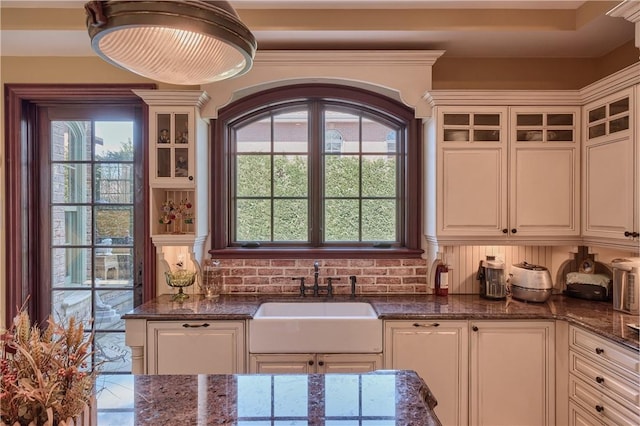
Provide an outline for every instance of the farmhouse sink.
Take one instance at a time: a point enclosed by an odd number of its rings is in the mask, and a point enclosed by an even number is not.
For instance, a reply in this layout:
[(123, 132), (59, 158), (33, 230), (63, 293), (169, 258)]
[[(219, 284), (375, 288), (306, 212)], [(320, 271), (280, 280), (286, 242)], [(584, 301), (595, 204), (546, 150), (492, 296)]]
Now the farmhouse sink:
[(249, 348), (251, 353), (378, 353), (382, 351), (382, 322), (371, 305), (363, 302), (267, 302), (260, 306), (249, 325)]

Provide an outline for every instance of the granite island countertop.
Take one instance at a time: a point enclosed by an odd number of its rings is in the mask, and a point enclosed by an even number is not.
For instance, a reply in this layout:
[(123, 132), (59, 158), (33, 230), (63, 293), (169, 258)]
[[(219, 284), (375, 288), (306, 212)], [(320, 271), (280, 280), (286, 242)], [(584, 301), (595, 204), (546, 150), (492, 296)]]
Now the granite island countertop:
[(359, 295), (354, 300), (347, 296), (337, 295), (331, 298), (290, 295), (263, 294), (259, 295), (223, 295), (215, 300), (207, 300), (198, 294), (181, 303), (172, 301), (171, 295), (162, 295), (137, 307), (122, 317), (126, 319), (165, 320), (210, 320), (251, 319), (261, 303), (268, 301), (325, 301), (329, 302), (354, 301), (365, 301), (371, 303), (381, 319), (388, 320), (396, 319), (409, 320), (437, 320), (458, 319), (469, 320), (530, 319), (534, 320), (555, 319), (564, 320), (584, 328), (632, 349), (640, 352), (640, 340), (637, 332), (626, 325), (640, 323), (640, 317), (613, 310), (611, 303), (568, 298), (562, 295), (554, 295), (545, 303), (522, 302), (517, 300), (499, 301), (484, 299), (477, 295), (450, 295), (446, 297), (437, 297), (433, 295)]
[(323, 426), (350, 424), (441, 425), (433, 410), (437, 402), (422, 379), (414, 371), (396, 370), (383, 370), (371, 373), (349, 374), (268, 375), (264, 374), (237, 375), (137, 375), (133, 377), (135, 426), (180, 425), (200, 425), (281, 424)]

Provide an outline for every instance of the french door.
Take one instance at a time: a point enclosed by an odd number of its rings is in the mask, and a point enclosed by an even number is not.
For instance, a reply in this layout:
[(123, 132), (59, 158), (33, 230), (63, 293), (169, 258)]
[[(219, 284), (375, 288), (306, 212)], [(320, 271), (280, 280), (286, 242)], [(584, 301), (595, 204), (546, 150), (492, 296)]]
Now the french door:
[(94, 361), (100, 364), (101, 373), (127, 373), (131, 371), (131, 356), (124, 340), (124, 322), (120, 316), (141, 303), (141, 243), (139, 239), (144, 222), (141, 195), (143, 186), (140, 154), (142, 141), (139, 109), (129, 106), (116, 107), (84, 108), (61, 106), (47, 106), (40, 110), (40, 150), (39, 156), (40, 168), (40, 229), (47, 237), (41, 236), (40, 259), (47, 259), (40, 272), (45, 289), (40, 293), (41, 312), (47, 308), (57, 321), (65, 322), (71, 317), (85, 322), (85, 330), (94, 332)]

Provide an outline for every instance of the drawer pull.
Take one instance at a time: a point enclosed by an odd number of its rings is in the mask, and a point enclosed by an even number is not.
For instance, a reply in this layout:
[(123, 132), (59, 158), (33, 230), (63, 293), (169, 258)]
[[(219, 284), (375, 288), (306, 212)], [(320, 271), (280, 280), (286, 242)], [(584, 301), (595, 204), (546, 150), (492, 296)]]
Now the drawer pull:
[(437, 323), (426, 324), (414, 323), (413, 326), (416, 327), (439, 327), (440, 324), (436, 322)]
[(313, 364), (314, 366), (314, 361), (313, 360), (309, 360), (308, 363), (308, 365), (312, 366)]
[(595, 408), (597, 412), (601, 412), (604, 411), (604, 407), (600, 405), (596, 405)]
[(186, 324), (186, 323), (182, 325), (184, 328), (204, 328), (209, 327), (209, 325), (208, 323), (198, 324)]
[(598, 348), (595, 349), (596, 354), (600, 355), (604, 353), (604, 349), (598, 347)]
[(605, 379), (603, 377), (599, 376), (598, 375), (595, 379), (597, 383), (601, 384), (604, 383)]

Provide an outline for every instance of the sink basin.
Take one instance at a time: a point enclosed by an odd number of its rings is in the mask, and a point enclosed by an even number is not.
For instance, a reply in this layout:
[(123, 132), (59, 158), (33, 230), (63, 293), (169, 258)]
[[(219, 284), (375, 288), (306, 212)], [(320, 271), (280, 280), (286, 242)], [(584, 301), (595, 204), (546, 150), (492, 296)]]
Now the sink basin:
[(249, 349), (251, 353), (378, 353), (382, 351), (382, 322), (371, 305), (364, 302), (267, 302), (260, 306), (249, 325)]

